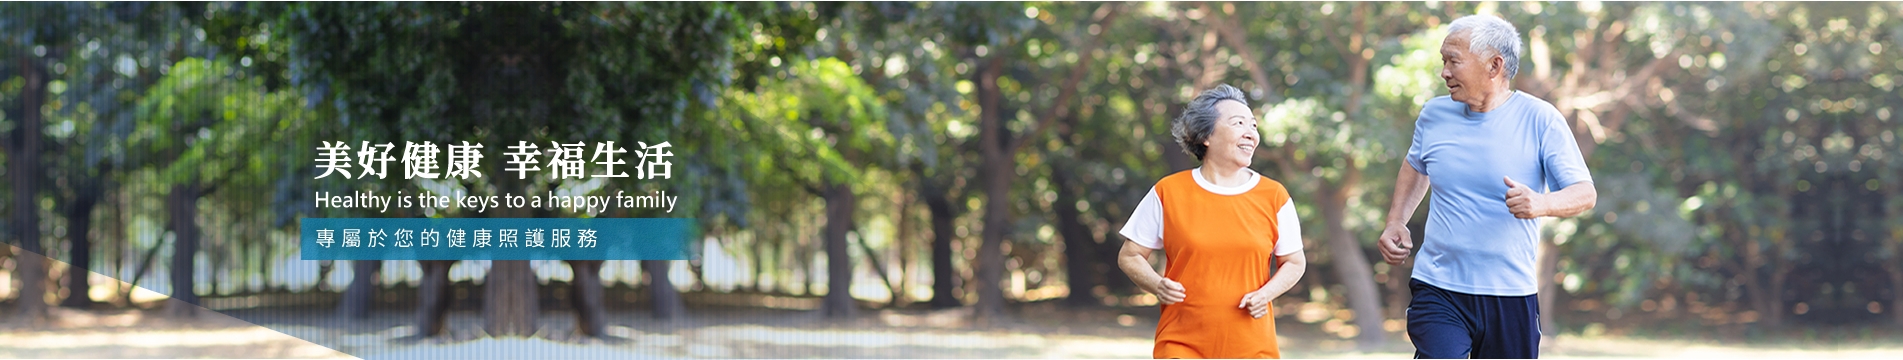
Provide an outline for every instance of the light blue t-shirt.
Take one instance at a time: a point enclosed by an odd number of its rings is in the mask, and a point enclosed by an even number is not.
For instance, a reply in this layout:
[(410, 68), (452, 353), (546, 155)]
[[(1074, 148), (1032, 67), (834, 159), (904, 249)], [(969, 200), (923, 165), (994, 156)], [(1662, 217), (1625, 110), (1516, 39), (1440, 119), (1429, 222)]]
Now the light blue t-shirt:
[(1467, 105), (1442, 95), (1427, 102), (1420, 113), (1406, 160), (1409, 166), (1429, 177), (1431, 198), (1425, 235), (1411, 277), (1446, 290), (1476, 295), (1519, 296), (1535, 294), (1538, 289), (1535, 273), (1539, 226), (1535, 220), (1514, 218), (1505, 204), (1506, 176), (1539, 192), (1556, 191), (1577, 183), (1593, 181), (1564, 118), (1552, 104), (1516, 90), (1502, 106), (1485, 113), (1471, 111)]

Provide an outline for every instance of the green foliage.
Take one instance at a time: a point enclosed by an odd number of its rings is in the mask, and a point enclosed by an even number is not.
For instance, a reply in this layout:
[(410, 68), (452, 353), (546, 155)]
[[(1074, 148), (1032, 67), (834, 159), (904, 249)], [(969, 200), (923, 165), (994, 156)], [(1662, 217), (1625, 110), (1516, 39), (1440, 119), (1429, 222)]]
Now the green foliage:
[[(1799, 322), (1863, 321), (1861, 310), (1897, 287), (1864, 275), (1896, 271), (1903, 247), (1903, 227), (1896, 87), (1903, 77), (1903, 29), (1895, 4), (1681, 3), (1089, 3), (476, 3), (48, 4), (6, 3), (0, 18), (0, 131), (12, 132), (24, 88), (19, 59), (32, 58), (50, 71), (45, 138), (66, 147), (46, 155), (54, 178), (102, 177), (167, 184), (199, 181), (219, 187), (206, 206), (231, 214), (304, 215), (366, 215), (313, 212), (308, 191), (442, 189), (500, 193), (542, 190), (662, 189), (682, 195), (684, 214), (624, 213), (611, 216), (693, 216), (725, 231), (726, 249), (768, 259), (766, 272), (793, 273), (816, 231), (817, 186), (849, 183), (863, 200), (855, 234), (874, 252), (917, 261), (933, 228), (908, 189), (934, 189), (955, 207), (958, 253), (969, 251), (985, 225), (1009, 226), (1007, 261), (1029, 289), (1061, 283), (1056, 209), (1077, 208), (1081, 225), (1107, 244), (1154, 180), (1195, 165), (1168, 136), (1168, 123), (1195, 92), (1221, 83), (1239, 86), (1262, 115), (1264, 147), (1253, 168), (1290, 186), (1313, 245), (1332, 224), (1364, 244), (1376, 236), (1419, 106), (1443, 92), (1438, 52), (1448, 21), (1469, 13), (1497, 13), (1520, 27), (1529, 42), (1514, 87), (1552, 102), (1568, 117), (1602, 194), (1595, 212), (1546, 226), (1559, 251), (1560, 305), (1589, 302), (1629, 313), (1674, 298), (1681, 312), (1648, 314), (1661, 319), (1743, 319), (1685, 311), (1694, 295), (1704, 310), (1775, 312)], [(484, 143), (488, 178), (440, 181), (312, 179), (315, 141)], [(499, 178), (507, 144), (673, 142), (677, 177), (667, 182), (594, 182)], [(1009, 199), (976, 197), (980, 114), (998, 110), (1003, 142), (1025, 144), (1011, 154)], [(979, 108), (979, 70), (1000, 63), (996, 109)], [(1321, 246), (1311, 246), (1315, 275), (1297, 291), (1339, 283)], [(967, 211), (988, 200), (1009, 201), (1010, 224), (987, 224)], [(1340, 219), (1320, 216), (1326, 191), (1343, 191)], [(769, 257), (763, 246), (793, 246)], [(405, 216), (475, 216), (452, 212)], [(1813, 313), (1794, 314), (1800, 301)]]
[(824, 183), (861, 184), (861, 166), (890, 162), (869, 160), (889, 152), (895, 139), (884, 128), (886, 110), (882, 100), (874, 96), (872, 89), (854, 76), (847, 65), (835, 59), (826, 58), (814, 61), (790, 64), (786, 80), (765, 82), (755, 93), (730, 91), (727, 104), (737, 109), (734, 132), (745, 135), (746, 142), (757, 146), (755, 156), (764, 163), (755, 171), (786, 171), (809, 187)]
[(239, 176), (272, 177), (271, 166), (291, 162), (293, 149), (271, 148), (283, 140), (301, 124), (311, 120), (298, 95), (292, 91), (265, 92), (258, 79), (241, 76), (231, 64), (194, 58), (189, 58), (174, 65), (171, 72), (150, 89), (139, 104), (137, 114), (142, 120), (129, 141), (131, 147), (157, 153), (173, 153), (177, 156), (159, 168), (163, 182), (174, 183)]

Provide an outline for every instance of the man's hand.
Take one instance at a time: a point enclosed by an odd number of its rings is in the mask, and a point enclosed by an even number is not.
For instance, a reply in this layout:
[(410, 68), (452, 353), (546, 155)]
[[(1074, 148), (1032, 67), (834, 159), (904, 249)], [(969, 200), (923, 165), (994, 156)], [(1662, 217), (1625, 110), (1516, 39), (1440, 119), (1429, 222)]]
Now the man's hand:
[(1273, 298), (1264, 291), (1259, 290), (1249, 292), (1242, 298), (1238, 308), (1246, 309), (1253, 318), (1261, 318), (1267, 315), (1270, 308), (1270, 304)]
[(1411, 252), (1412, 244), (1411, 232), (1407, 229), (1405, 224), (1390, 224), (1384, 231), (1377, 242), (1383, 256), (1387, 263), (1394, 265), (1398, 265), (1405, 261)]
[(1545, 213), (1546, 203), (1545, 195), (1534, 191), (1526, 185), (1516, 182), (1509, 177), (1503, 177), (1505, 183), (1508, 187), (1505, 200), (1508, 209), (1516, 218), (1527, 219), (1533, 219), (1541, 216)]
[(1157, 284), (1153, 285), (1154, 289), (1145, 289), (1157, 295), (1162, 304), (1167, 305), (1178, 303), (1186, 300), (1186, 288), (1180, 283), (1167, 278), (1162, 278)]

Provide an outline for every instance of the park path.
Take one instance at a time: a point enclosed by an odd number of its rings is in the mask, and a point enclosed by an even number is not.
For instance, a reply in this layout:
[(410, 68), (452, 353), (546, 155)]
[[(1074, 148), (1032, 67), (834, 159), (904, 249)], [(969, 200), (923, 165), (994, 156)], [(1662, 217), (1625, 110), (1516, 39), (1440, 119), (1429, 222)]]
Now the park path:
[[(252, 310), (231, 312), (239, 318), (211, 312), (189, 321), (163, 318), (157, 310), (86, 311), (55, 308), (55, 323), (29, 328), (11, 321), (0, 327), (0, 358), (373, 358), (975, 358), (1148, 358), (1150, 347), (1147, 324), (1121, 325), (1111, 318), (1107, 324), (1075, 323), (1079, 320), (1021, 321), (978, 329), (956, 320), (966, 315), (957, 311), (867, 312), (855, 320), (826, 320), (808, 312), (749, 310), (712, 312), (673, 323), (656, 322), (640, 311), (612, 312), (606, 340), (582, 338), (566, 333), (574, 326), (567, 312), (548, 312), (542, 318), (544, 332), (533, 338), (485, 338), (479, 334), (480, 320), (473, 311), (451, 312), (448, 336), (423, 340), (411, 340), (407, 312), (379, 312), (365, 320), (345, 321), (326, 316), (309, 316), (312, 311)], [(1563, 335), (1558, 346), (1542, 358), (1692, 358), (1757, 359), (1784, 358), (1903, 359), (1903, 346), (1731, 345), (1609, 337), (1580, 337)], [(1405, 340), (1398, 340), (1380, 353), (1351, 352), (1349, 342), (1291, 331), (1295, 337), (1281, 338), (1285, 356), (1295, 358), (1410, 358)]]

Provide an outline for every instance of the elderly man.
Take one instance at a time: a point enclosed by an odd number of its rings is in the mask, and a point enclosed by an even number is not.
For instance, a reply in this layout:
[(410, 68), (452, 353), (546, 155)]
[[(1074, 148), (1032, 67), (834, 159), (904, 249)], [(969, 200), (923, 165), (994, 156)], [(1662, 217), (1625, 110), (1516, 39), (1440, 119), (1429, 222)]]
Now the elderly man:
[(1498, 17), (1476, 14), (1453, 21), (1441, 48), (1444, 81), (1451, 95), (1434, 98), (1422, 107), (1404, 165), (1400, 168), (1385, 229), (1378, 242), (1386, 262), (1398, 265), (1406, 261), (1413, 243), (1406, 225), (1425, 194), (1432, 193), (1425, 238), (1410, 281), (1412, 299), (1407, 310), (1408, 332), (1420, 358), (1537, 358), (1540, 338), (1535, 251), (1539, 237), (1537, 217), (1572, 217), (1595, 207), (1596, 195), (1589, 172), (1563, 117), (1551, 103), (1508, 88), (1518, 69), (1523, 41), (1513, 25)]

